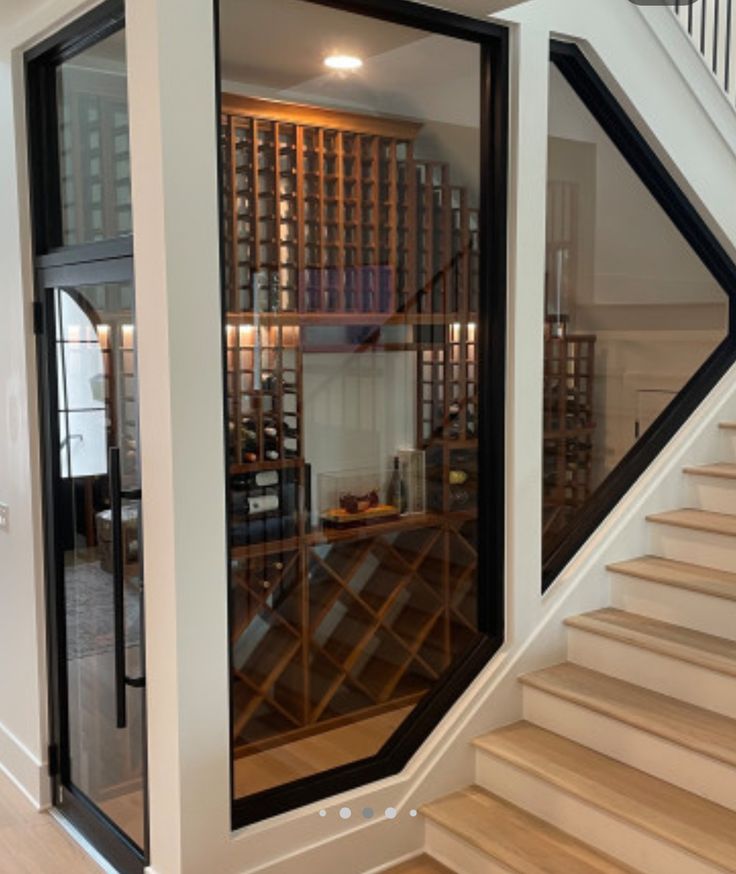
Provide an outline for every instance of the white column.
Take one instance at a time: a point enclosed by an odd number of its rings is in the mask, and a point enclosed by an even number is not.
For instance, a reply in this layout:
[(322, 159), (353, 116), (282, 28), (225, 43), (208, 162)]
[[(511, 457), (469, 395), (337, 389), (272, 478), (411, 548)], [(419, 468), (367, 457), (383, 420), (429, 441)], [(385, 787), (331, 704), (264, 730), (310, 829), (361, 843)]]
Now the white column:
[(547, 163), (549, 32), (544, 26), (538, 28), (531, 17), (512, 31), (513, 68), (510, 129), (512, 143), (509, 192), (509, 262), (507, 455), (507, 637), (512, 646), (524, 642), (541, 618), (542, 461), (543, 353)]
[(219, 855), (228, 845), (230, 822), (228, 663), (225, 490), (217, 168), (217, 142), (212, 3), (201, 0), (127, 0), (127, 26), (137, 310), (138, 314), (147, 640), (149, 775), (151, 810), (151, 869), (159, 874), (199, 874), (225, 870)]

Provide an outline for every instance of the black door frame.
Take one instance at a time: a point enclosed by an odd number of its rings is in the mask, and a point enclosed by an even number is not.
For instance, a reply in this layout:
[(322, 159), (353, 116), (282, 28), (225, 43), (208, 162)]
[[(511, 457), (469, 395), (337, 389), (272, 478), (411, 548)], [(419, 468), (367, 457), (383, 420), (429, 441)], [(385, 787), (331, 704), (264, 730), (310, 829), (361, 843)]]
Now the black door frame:
[[(38, 399), (40, 417), (43, 523), (45, 555), (49, 722), (49, 768), (55, 806), (107, 861), (124, 874), (142, 874), (148, 860), (149, 842), (147, 743), (145, 693), (143, 691), (144, 847), (140, 848), (79, 789), (70, 785), (66, 649), (66, 622), (64, 596), (63, 557), (59, 535), (59, 458), (54, 449), (58, 442), (55, 342), (50, 291), (52, 287), (133, 281), (133, 245), (131, 237), (96, 242), (75, 246), (63, 246), (57, 128), (56, 71), (59, 64), (124, 27), (124, 0), (107, 0), (31, 49), (24, 55), (27, 102), (26, 111), (33, 246), (35, 261), (34, 329), (37, 336)], [(141, 657), (145, 659), (145, 635), (141, 633)]]
[[(78, 788), (72, 785), (69, 749), (69, 723), (65, 587), (64, 582), (64, 560), (60, 524), (64, 512), (60, 498), (60, 478), (58, 417), (54, 414), (58, 407), (55, 328), (53, 322), (53, 289), (65, 286), (79, 286), (133, 281), (133, 258), (127, 257), (81, 262), (39, 268), (36, 276), (35, 321), (37, 340), (43, 483), (43, 496), (50, 718), (50, 774), (52, 781), (54, 804), (78, 830), (112, 865), (125, 874), (142, 874), (148, 854), (148, 804), (145, 694), (143, 698), (143, 734), (145, 847), (140, 848)], [(144, 633), (141, 637), (141, 655), (145, 658)]]

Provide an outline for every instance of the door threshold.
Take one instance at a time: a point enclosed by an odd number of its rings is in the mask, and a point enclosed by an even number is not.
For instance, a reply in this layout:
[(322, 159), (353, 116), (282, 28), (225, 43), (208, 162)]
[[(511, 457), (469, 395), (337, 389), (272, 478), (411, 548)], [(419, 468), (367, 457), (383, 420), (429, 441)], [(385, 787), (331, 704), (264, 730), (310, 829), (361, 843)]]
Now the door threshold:
[(94, 861), (105, 874), (120, 874), (120, 872), (109, 863), (71, 822), (58, 808), (52, 807), (48, 812), (84, 852), (89, 857)]

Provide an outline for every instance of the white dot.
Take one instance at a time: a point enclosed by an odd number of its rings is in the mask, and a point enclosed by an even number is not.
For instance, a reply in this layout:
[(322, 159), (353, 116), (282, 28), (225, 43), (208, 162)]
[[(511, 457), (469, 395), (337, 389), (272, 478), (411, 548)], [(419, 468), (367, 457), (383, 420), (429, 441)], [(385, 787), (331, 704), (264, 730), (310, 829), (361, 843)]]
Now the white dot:
[(410, 816), (412, 817), (416, 817), (417, 815), (417, 811), (416, 809), (412, 809), (411, 811), (410, 809)]
[(397, 811), (394, 807), (390, 807), (385, 810), (385, 814), (386, 818), (391, 819), (395, 819), (397, 815)]
[(324, 818), (325, 817), (327, 816), (327, 811), (323, 809), (319, 811), (319, 816)]
[(344, 807), (340, 809), (339, 815), (343, 820), (347, 820), (351, 817), (352, 813), (351, 809), (348, 807)]

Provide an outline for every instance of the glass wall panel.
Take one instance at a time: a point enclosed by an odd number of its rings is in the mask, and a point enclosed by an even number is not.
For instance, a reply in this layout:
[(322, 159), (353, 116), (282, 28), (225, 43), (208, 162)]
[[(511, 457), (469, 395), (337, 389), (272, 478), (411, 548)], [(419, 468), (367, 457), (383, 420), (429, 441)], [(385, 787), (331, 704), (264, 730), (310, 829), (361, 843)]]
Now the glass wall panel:
[(481, 61), (478, 45), (295, 0), (221, 0), (222, 152), (225, 169), (227, 402), (230, 474), (231, 602), (234, 786), (236, 799), (373, 756), (479, 636), (477, 603), (478, 407), (480, 400), (478, 331), (481, 295), (479, 246)]
[(588, 499), (635, 444), (726, 336), (728, 312), (726, 295), (556, 67), (551, 64), (547, 209), (547, 251), (545, 284), (543, 550), (546, 558), (575, 523)]
[(58, 128), (62, 233), (62, 245), (82, 244), (131, 234), (132, 228), (125, 36), (124, 29), (113, 34), (57, 66)]

